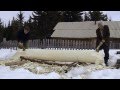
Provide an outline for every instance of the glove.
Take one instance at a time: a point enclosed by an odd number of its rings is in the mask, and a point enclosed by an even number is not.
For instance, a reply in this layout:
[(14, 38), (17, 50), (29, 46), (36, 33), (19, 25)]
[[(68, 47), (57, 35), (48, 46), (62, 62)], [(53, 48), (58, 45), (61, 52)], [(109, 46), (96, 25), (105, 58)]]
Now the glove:
[(105, 41), (103, 38), (102, 42), (104, 43)]
[(18, 44), (18, 48), (23, 49), (24, 45), (23, 47), (23, 43), (19, 42)]
[(99, 52), (99, 47), (97, 47), (96, 50), (96, 52)]
[(104, 38), (100, 43), (96, 49), (96, 52), (99, 52), (99, 48), (102, 46), (105, 41)]

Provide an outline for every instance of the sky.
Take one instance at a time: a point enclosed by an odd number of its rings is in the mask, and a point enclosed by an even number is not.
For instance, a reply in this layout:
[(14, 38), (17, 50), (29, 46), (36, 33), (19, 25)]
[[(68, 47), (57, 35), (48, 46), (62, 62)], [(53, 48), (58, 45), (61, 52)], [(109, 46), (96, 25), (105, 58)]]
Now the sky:
[(111, 18), (113, 22), (114, 21), (120, 21), (120, 11), (103, 11), (103, 13), (108, 15), (108, 18)]
[[(2, 21), (3, 22), (7, 24), (8, 24), (9, 20), (13, 20), (12, 19), (14, 16), (16, 18), (18, 13), (20, 12), (18, 11), (0, 11), (0, 17)], [(103, 13), (108, 15), (108, 18), (111, 18), (112, 21), (120, 21), (120, 11), (103, 11)], [(32, 11), (23, 11), (24, 15), (24, 19), (25, 21), (28, 20), (29, 16), (32, 15)]]
[[(19, 11), (0, 11), (0, 17), (2, 21), (3, 22), (7, 24), (8, 24), (9, 20), (12, 20), (14, 16), (16, 19), (17, 17), (17, 13), (18, 15)], [(29, 15), (30, 17), (32, 15), (32, 11), (23, 11), (24, 19), (25, 21), (29, 19)]]

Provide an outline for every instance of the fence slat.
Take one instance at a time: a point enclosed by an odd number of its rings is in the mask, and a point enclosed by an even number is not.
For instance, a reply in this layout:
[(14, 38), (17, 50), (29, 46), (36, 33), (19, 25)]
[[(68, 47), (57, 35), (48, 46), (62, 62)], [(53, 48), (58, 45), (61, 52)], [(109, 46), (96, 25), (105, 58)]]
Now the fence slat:
[[(76, 49), (74, 50), (78, 49), (80, 50), (81, 49), (89, 49), (87, 50), (95, 49), (96, 43), (94, 40), (79, 40), (65, 39), (46, 39), (40, 40), (42, 39), (37, 39), (35, 40), (29, 40), (29, 47), (30, 49), (37, 48), (43, 48), (54, 49), (52, 48), (57, 49), (61, 49), (59, 50), (64, 49)], [(2, 42), (0, 44), (0, 48), (5, 48), (10, 49), (8, 48), (13, 49), (17, 49), (17, 41), (13, 40), (8, 40), (10, 41)], [(116, 41), (112, 42), (114, 41), (110, 42), (110, 49), (120, 49), (120, 42), (114, 42)]]

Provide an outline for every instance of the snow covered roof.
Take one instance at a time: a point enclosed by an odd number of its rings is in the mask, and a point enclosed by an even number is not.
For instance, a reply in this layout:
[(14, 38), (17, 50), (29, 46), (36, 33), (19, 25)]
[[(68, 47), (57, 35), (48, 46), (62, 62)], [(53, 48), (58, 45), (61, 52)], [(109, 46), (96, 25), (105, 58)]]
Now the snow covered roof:
[[(96, 21), (96, 25), (94, 21), (86, 21), (84, 22), (60, 22), (55, 26), (54, 30), (55, 30), (51, 37), (67, 38), (92, 38), (96, 37), (96, 29), (98, 28), (97, 24), (99, 23), (97, 22)], [(103, 21), (103, 22), (104, 25), (108, 25), (110, 30), (110, 36), (113, 38), (120, 38), (120, 21)]]

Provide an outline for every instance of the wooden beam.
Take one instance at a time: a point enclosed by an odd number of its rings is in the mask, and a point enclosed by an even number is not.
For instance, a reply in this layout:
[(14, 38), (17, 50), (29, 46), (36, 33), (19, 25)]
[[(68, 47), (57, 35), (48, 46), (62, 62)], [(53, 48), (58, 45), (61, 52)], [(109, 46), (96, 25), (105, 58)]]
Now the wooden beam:
[[(71, 63), (69, 64), (65, 64), (57, 63), (53, 61), (43, 60), (33, 59), (28, 57), (22, 56), (20, 57), (21, 61), (26, 60), (33, 62), (37, 62), (43, 64), (53, 65), (64, 66), (74, 66), (75, 67), (77, 65), (76, 62)], [(80, 64), (80, 63), (79, 62), (79, 64)], [(81, 62), (81, 64), (82, 64), (82, 63)]]

